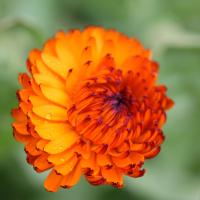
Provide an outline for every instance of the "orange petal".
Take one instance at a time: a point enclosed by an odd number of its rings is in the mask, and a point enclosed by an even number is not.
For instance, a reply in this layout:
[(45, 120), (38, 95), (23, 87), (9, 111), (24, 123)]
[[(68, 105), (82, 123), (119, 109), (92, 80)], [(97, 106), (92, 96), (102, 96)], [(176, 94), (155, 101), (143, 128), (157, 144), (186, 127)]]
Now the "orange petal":
[(87, 160), (88, 159), (89, 159), (91, 152), (90, 146), (89, 142), (85, 144), (80, 144), (76, 146), (76, 152), (80, 154), (83, 158)]
[(160, 147), (156, 147), (158, 148), (155, 148), (152, 150), (144, 154), (144, 157), (150, 159), (148, 158), (153, 158), (154, 157), (159, 153), (161, 148)]
[(105, 179), (101, 176), (98, 175), (96, 176), (91, 175), (87, 176), (86, 174), (86, 178), (90, 184), (95, 185), (100, 185), (105, 184)]
[(41, 53), (40, 50), (36, 49), (34, 49), (30, 51), (28, 58), (31, 64), (35, 65), (36, 64), (36, 60), (39, 58)]
[(28, 103), (28, 100), (30, 95), (34, 95), (34, 91), (33, 93), (32, 89), (22, 89), (20, 90), (19, 90), (17, 94), (18, 94), (20, 100), (25, 102)]
[(40, 87), (35, 81), (36, 80), (32, 79), (30, 80), (31, 86), (31, 88), (34, 93), (38, 96), (42, 96), (42, 93)]
[(122, 168), (128, 166), (130, 163), (131, 165), (131, 160), (128, 154), (125, 158), (112, 157), (112, 160), (117, 167), (121, 167)]
[(97, 154), (96, 160), (97, 158), (97, 164), (101, 166), (112, 165), (112, 163), (109, 155), (105, 154)]
[(48, 53), (50, 55), (56, 56), (55, 46), (56, 42), (57, 41), (53, 38), (52, 38), (48, 40), (47, 41), (44, 45), (43, 52)]
[(76, 164), (78, 160), (76, 155), (75, 155), (72, 157), (63, 164), (59, 165), (58, 165), (53, 169), (55, 169), (57, 173), (64, 175), (66, 175), (70, 172), (72, 171)]
[(147, 131), (141, 134), (142, 135), (138, 137), (137, 142), (140, 143), (147, 141), (148, 141), (152, 134), (151, 130), (147, 130)]
[(130, 70), (134, 70), (134, 72), (137, 72), (141, 70), (142, 69), (142, 65), (146, 64), (143, 62), (147, 62), (147, 60), (142, 57), (136, 56), (131, 56), (127, 58), (126, 57), (126, 61), (125, 59), (120, 67), (125, 73)]
[(25, 149), (30, 155), (35, 156), (36, 156), (41, 154), (41, 150), (40, 152), (36, 147), (36, 143), (39, 141), (36, 139), (32, 139), (26, 144)]
[(76, 166), (72, 172), (71, 172), (66, 176), (62, 179), (61, 186), (67, 188), (69, 188), (75, 185), (79, 180), (81, 176), (82, 172), (81, 166), (79, 161)]
[(147, 125), (148, 125), (149, 121), (150, 121), (152, 112), (151, 109), (147, 109), (144, 114), (144, 120), (143, 118), (144, 122), (144, 126)]
[(53, 165), (49, 163), (47, 159), (48, 155), (49, 154), (44, 154), (40, 155), (34, 162), (35, 171), (36, 170), (39, 172), (41, 172), (51, 168), (52, 166)]
[(89, 158), (88, 159), (84, 159), (84, 157), (81, 161), (81, 164), (82, 168), (88, 168), (95, 169), (96, 167), (96, 163), (97, 165), (96, 160), (96, 153), (91, 153)]
[(134, 167), (134, 168), (131, 173), (128, 173), (128, 177), (129, 176), (136, 178), (143, 176), (145, 172), (145, 169), (143, 169), (141, 170), (139, 166), (138, 166)]
[(94, 37), (96, 41), (96, 46), (98, 47), (96, 47), (98, 52), (100, 52), (102, 49), (104, 40), (104, 36), (105, 32), (104, 29), (103, 29), (100, 27), (94, 27), (90, 28), (87, 28), (83, 33), (84, 35), (84, 32), (88, 32), (88, 30), (90, 31), (89, 35), (90, 37)]
[(106, 167), (102, 167), (101, 170), (102, 175), (106, 180), (109, 183), (119, 183), (121, 185), (123, 184), (122, 175), (117, 169), (118, 168), (115, 168), (114, 166), (110, 168)]
[(132, 151), (140, 151), (146, 148), (146, 144), (142, 143), (136, 143), (130, 142), (130, 147)]
[(16, 109), (12, 109), (12, 116), (17, 120), (15, 121), (21, 122), (26, 121), (27, 118), (25, 114), (24, 114), (20, 108), (14, 108)]
[(20, 109), (22, 110), (24, 114), (27, 114), (30, 110), (31, 112), (32, 107), (30, 103), (20, 102), (19, 105)]
[(13, 133), (13, 135), (17, 141), (21, 142), (26, 144), (27, 143), (33, 138), (30, 136), (20, 134), (14, 130)]
[(85, 169), (89, 169), (88, 168), (92, 170), (93, 171), (93, 175), (97, 175), (99, 172), (100, 168), (101, 167), (97, 165), (96, 157), (96, 153), (93, 152), (93, 154), (91, 151), (90, 156), (88, 159), (86, 159), (82, 157), (80, 164), (81, 162), (81, 167)]
[(18, 77), (19, 81), (24, 88), (30, 88), (30, 78), (26, 73), (22, 73), (21, 75), (20, 73)]
[(52, 170), (51, 172), (46, 179), (44, 183), (44, 185), (47, 190), (48, 191), (52, 192), (56, 192), (58, 189), (60, 185), (61, 179), (62, 181), (62, 176), (57, 174), (55, 171), (56, 170)]
[(109, 54), (113, 56), (113, 52), (115, 49), (114, 42), (111, 40), (105, 40), (103, 46), (102, 45), (102, 50), (100, 56), (100, 57), (104, 57)]
[(26, 121), (24, 122), (15, 122), (12, 124), (14, 128), (14, 130), (15, 128), (17, 132), (23, 135), (30, 135), (30, 134), (27, 129), (27, 122)]
[(132, 164), (143, 163), (144, 161), (144, 155), (141, 154), (136, 152), (131, 152), (130, 156), (131, 162)]

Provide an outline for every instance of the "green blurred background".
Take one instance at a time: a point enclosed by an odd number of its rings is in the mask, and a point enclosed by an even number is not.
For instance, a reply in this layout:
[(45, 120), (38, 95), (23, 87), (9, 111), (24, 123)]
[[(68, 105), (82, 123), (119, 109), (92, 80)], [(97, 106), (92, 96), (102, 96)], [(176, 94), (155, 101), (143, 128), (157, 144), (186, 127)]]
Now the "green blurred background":
[[(23, 199), (32, 200), (53, 200), (57, 199), (90, 200), (112, 199), (119, 200), (200, 200), (200, 77), (200, 0), (88, 0), (0, 0), (0, 199), (13, 200)], [(168, 114), (168, 120), (165, 129), (166, 140), (159, 155), (154, 160), (148, 160), (145, 164), (147, 171), (146, 175), (139, 179), (125, 178), (125, 188), (119, 190), (106, 186), (92, 187), (84, 179), (71, 190), (62, 190), (57, 193), (48, 193), (43, 188), (43, 180), (47, 174), (37, 174), (25, 161), (25, 154), (21, 145), (13, 140), (12, 135), (10, 110), (17, 105), (15, 92), (19, 87), (17, 80), (18, 73), (26, 70), (25, 63), (28, 53), (31, 49), (36, 47), (40, 48), (45, 40), (50, 37), (59, 29), (81, 28), (90, 24), (103, 26), (107, 28), (115, 28), (129, 35), (139, 38), (146, 47), (153, 49), (154, 57), (160, 64), (160, 72), (159, 81), (168, 85), (168, 93), (175, 101), (175, 106)]]

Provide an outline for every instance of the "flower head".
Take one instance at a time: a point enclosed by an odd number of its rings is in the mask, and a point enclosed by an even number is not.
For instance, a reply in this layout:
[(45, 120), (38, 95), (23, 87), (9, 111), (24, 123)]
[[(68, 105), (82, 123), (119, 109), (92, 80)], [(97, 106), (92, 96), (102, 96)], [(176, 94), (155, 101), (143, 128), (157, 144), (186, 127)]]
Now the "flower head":
[(20, 74), (19, 78), (22, 88), (17, 93), (20, 105), (11, 113), (15, 119), (13, 130), (16, 140), (24, 143), (28, 163), (32, 165), (37, 172), (42, 172), (50, 169), (50, 173), (45, 181), (45, 188), (49, 191), (57, 191), (59, 187), (69, 188), (76, 184), (82, 173), (92, 185), (109, 184), (118, 187), (123, 187), (123, 176), (138, 177), (142, 176), (145, 171), (142, 167), (144, 161), (157, 155), (164, 137), (161, 129), (166, 120), (166, 115), (165, 111), (173, 105), (173, 101), (166, 96), (166, 87), (162, 85), (157, 85), (158, 64), (151, 60), (151, 54), (149, 50), (145, 50), (138, 40), (128, 37), (114, 30), (105, 30), (99, 27), (89, 27), (82, 31), (73, 30), (66, 33), (58, 32), (55, 37), (47, 41), (42, 50), (35, 49), (31, 51), (27, 62), (28, 73)]

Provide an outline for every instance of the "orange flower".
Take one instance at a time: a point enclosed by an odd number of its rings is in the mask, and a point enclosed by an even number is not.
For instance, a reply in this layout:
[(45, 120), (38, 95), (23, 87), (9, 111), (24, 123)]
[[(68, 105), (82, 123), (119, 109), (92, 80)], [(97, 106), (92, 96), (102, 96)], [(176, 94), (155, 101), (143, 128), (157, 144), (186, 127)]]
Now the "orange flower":
[(166, 120), (166, 110), (173, 106), (173, 101), (166, 96), (166, 86), (156, 84), (158, 68), (158, 64), (150, 59), (151, 52), (143, 48), (139, 41), (128, 37), (114, 30), (105, 30), (99, 27), (89, 27), (82, 31), (73, 30), (66, 33), (58, 32), (55, 37), (47, 41), (42, 50), (31, 50), (27, 63), (29, 73), (19, 74), (19, 81), (23, 87), (17, 93), (19, 101), (19, 107), (13, 110), (12, 114), (15, 119), (13, 126), (14, 137), (25, 145), (28, 163), (32, 165), (37, 172), (42, 172), (50, 169), (51, 171), (44, 184), (47, 191), (57, 191), (59, 187), (69, 188), (76, 184), (83, 173), (87, 179), (92, 185), (109, 184), (118, 187), (123, 187), (123, 175), (134, 177), (141, 177), (145, 171), (142, 167), (144, 161), (157, 155), (164, 137), (161, 129)]

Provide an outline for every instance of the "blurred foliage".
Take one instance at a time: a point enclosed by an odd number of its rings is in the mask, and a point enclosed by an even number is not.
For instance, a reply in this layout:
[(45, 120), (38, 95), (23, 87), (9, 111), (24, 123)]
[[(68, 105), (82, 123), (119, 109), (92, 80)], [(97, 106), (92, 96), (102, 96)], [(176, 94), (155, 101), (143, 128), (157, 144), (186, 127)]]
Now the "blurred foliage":
[[(200, 137), (200, 114), (199, 110), (200, 104), (200, 0), (194, 0), (100, 0), (16, 0), (0, 0), (0, 92), (0, 185), (1, 199), (15, 200), (20, 199), (36, 200), (73, 199), (93, 199), (98, 200), (105, 199), (166, 200), (200, 200), (200, 147), (199, 143)], [(148, 170), (147, 174), (139, 179), (126, 178), (124, 189), (119, 190), (106, 186), (92, 187), (83, 180), (75, 187), (70, 190), (62, 190), (55, 194), (46, 192), (42, 187), (45, 174), (37, 174), (25, 162), (25, 155), (20, 145), (13, 140), (12, 135), (10, 110), (17, 105), (15, 93), (18, 88), (17, 77), (18, 73), (25, 71), (25, 62), (29, 50), (36, 47), (40, 48), (45, 40), (50, 37), (59, 29), (68, 30), (72, 28), (82, 28), (90, 24), (113, 28), (140, 39), (145, 46), (153, 50), (155, 59), (161, 64), (159, 82), (164, 83), (168, 86), (168, 94), (175, 100), (176, 106), (168, 113), (168, 121), (165, 129), (166, 140), (159, 156), (153, 160), (146, 161), (145, 166)]]

